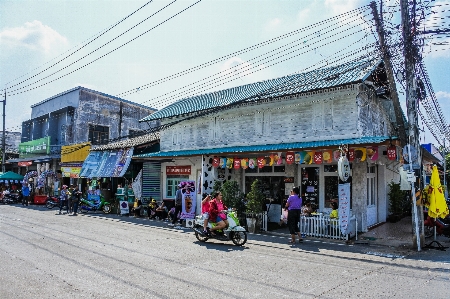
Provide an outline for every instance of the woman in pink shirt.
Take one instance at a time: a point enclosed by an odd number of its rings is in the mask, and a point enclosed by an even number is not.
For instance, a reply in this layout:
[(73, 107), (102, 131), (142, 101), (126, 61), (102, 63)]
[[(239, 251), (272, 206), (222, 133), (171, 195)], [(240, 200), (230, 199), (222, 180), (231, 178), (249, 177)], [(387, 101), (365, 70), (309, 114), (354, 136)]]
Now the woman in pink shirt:
[(211, 228), (210, 232), (212, 235), (214, 230), (220, 230), (226, 228), (228, 224), (227, 217), (222, 211), (227, 210), (227, 208), (224, 204), (222, 200), (222, 194), (221, 192), (217, 192), (214, 198), (210, 202), (209, 219), (214, 222), (216, 222), (215, 226)]
[(204, 226), (203, 224), (204, 229), (202, 233), (207, 234), (207, 226), (209, 218), (209, 216), (210, 202), (211, 198), (209, 194), (202, 200), (202, 214), (204, 221)]

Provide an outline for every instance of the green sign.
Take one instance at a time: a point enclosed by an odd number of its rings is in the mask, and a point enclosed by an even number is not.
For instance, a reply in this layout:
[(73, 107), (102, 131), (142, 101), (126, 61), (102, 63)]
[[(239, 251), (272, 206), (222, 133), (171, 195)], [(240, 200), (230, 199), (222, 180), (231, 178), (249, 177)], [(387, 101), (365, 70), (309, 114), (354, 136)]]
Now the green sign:
[(20, 158), (24, 158), (32, 156), (39, 154), (49, 154), (50, 152), (50, 136), (49, 136), (42, 138), (22, 143), (19, 144), (19, 156)]

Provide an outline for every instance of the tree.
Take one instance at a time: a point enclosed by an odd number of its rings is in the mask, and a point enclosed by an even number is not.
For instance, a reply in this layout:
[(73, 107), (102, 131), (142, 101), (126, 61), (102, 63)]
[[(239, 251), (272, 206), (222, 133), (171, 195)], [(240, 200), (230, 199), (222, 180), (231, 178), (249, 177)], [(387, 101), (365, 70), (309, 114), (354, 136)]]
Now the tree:
[[(262, 190), (261, 182), (257, 179), (252, 183), (251, 187), (251, 191), (247, 194), (246, 200), (247, 198), (247, 203), (246, 207), (248, 213), (256, 214), (260, 214), (263, 212), (263, 208), (265, 204), (265, 200), (266, 198)], [(251, 215), (254, 216), (256, 215)]]
[(244, 205), (242, 201), (241, 190), (240, 192), (239, 184), (235, 181), (226, 181), (222, 186), (221, 190), (224, 202), (227, 207), (236, 209), (239, 216), (244, 210)]

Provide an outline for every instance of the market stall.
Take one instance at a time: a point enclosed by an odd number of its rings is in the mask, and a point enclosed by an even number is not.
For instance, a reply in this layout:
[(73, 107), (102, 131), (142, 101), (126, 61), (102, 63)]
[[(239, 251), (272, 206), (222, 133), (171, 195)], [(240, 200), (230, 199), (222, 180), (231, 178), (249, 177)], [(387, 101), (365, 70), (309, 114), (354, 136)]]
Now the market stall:
[(31, 183), (30, 189), (33, 190), (33, 196), (32, 196), (34, 204), (44, 204), (48, 196), (53, 195), (55, 189), (58, 189), (57, 184), (59, 181), (55, 173), (55, 172), (48, 170), (40, 173), (40, 174), (36, 171), (31, 171), (24, 175), (24, 181)]

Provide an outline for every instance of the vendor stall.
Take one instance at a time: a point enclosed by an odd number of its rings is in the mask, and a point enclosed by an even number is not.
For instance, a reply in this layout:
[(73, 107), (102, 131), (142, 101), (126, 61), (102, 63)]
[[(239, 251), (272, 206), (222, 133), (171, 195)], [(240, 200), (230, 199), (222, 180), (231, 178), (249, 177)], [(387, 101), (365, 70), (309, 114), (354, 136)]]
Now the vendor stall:
[(47, 170), (40, 173), (39, 175), (37, 171), (31, 171), (24, 175), (24, 181), (30, 182), (30, 189), (33, 190), (33, 196), (32, 196), (34, 204), (45, 204), (46, 199), (51, 195), (54, 195), (54, 190), (57, 190), (59, 181), (55, 173), (51, 170)]

